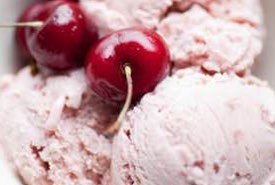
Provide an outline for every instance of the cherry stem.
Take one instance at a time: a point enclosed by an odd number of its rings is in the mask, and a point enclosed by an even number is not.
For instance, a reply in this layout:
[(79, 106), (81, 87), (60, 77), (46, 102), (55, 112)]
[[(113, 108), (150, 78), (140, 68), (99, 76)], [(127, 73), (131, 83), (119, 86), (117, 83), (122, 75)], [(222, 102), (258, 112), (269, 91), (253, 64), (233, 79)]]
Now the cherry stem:
[(32, 59), (31, 58), (30, 62), (29, 66), (30, 64), (30, 72), (32, 76), (36, 76), (34, 75), (38, 74), (39, 70), (37, 65), (35, 61)]
[(124, 72), (126, 77), (127, 83), (127, 96), (123, 107), (117, 119), (114, 123), (114, 124), (109, 127), (106, 132), (107, 135), (112, 134), (118, 131), (121, 125), (121, 124), (125, 117), (127, 112), (129, 109), (132, 101), (133, 91), (133, 85), (132, 74), (132, 70), (129, 64), (125, 64), (124, 67)]
[(33, 21), (31, 22), (26, 22), (10, 23), (6, 23), (0, 24), (0, 28), (4, 28), (17, 27), (33, 27), (35, 28), (43, 26), (44, 23), (41, 21)]

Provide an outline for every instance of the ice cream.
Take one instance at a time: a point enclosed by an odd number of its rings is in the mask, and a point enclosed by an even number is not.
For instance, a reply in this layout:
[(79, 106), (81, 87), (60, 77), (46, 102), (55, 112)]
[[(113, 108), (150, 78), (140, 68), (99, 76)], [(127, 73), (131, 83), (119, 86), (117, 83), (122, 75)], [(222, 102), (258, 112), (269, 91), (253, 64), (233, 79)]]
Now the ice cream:
[(191, 66), (201, 66), (206, 70), (210, 72), (230, 72), (241, 73), (250, 68), (254, 62), (255, 58), (260, 54), (262, 47), (262, 36), (258, 30), (248, 25), (241, 25), (237, 23), (215, 18), (208, 14), (204, 9), (199, 6), (195, 6), (187, 12), (183, 14), (181, 13), (174, 13), (163, 19), (158, 28), (158, 30), (168, 43), (171, 53), (172, 59), (175, 63), (176, 68), (181, 68)]
[(87, 0), (81, 0), (84, 8), (89, 6), (90, 3), (90, 8), (100, 2), (105, 5), (110, 10), (118, 12), (124, 15), (125, 19), (129, 20), (130, 23), (135, 24), (140, 24), (149, 27), (155, 27), (161, 22), (164, 17), (170, 13), (175, 12), (180, 12), (185, 13), (192, 5), (197, 4), (205, 9), (212, 15), (218, 18), (224, 19), (230, 21), (242, 23), (248, 23), (254, 27), (262, 27), (262, 14), (260, 2), (259, 0), (230, 0), (232, 1), (224, 0), (135, 0), (137, 1), (129, 0), (123, 0), (123, 4), (120, 0), (105, 0), (101, 1)]
[(88, 17), (92, 18), (96, 23), (100, 29), (101, 37), (112, 31), (133, 26), (143, 26), (156, 29), (165, 39), (170, 49), (172, 59), (175, 64), (176, 69), (184, 68), (195, 65), (200, 66), (210, 73), (219, 72), (233, 72), (242, 75), (250, 68), (261, 51), (264, 32), (261, 7), (259, 0), (235, 0), (231, 1), (223, 0), (220, 1), (214, 0), (138, 0), (134, 1), (130, 0), (124, 0), (122, 4), (117, 0), (94, 1), (90, 0), (82, 0), (81, 4)]
[(13, 80), (13, 75), (4, 75), (4, 76), (0, 78), (0, 95), (7, 89), (8, 89)]
[[(17, 76), (9, 76), (0, 82), (0, 141), (16, 172), (27, 185), (126, 185), (130, 184), (145, 185), (177, 185), (181, 184), (200, 185), (210, 184), (215, 185), (269, 185), (274, 178), (274, 170), (275, 133), (273, 128), (275, 121), (275, 96), (265, 83), (249, 76), (243, 78), (237, 77), (234, 73), (241, 76), (250, 69), (262, 47), (263, 30), (261, 8), (258, 0), (122, 0), (85, 0), (80, 0), (81, 5), (89, 19), (97, 24), (101, 37), (113, 31), (132, 26), (144, 26), (154, 29), (163, 36), (169, 47), (174, 65), (173, 76), (164, 80), (155, 91), (145, 96), (140, 103), (130, 111), (112, 147), (113, 140), (103, 136), (103, 130), (116, 119), (119, 109), (116, 105), (108, 103), (94, 95), (87, 85), (82, 69), (62, 74), (47, 74), (41, 73), (35, 76), (30, 75), (29, 68), (22, 69)], [(204, 72), (213, 74), (218, 72), (227, 73), (208, 76)], [(197, 67), (185, 70), (181, 69), (193, 66)]]
[(132, 24), (123, 14), (109, 7), (108, 7), (106, 3), (101, 1), (92, 1), (88, 0), (90, 1), (85, 1), (81, 2), (81, 5), (88, 18), (88, 23), (92, 24), (92, 25), (96, 24), (99, 29), (99, 32), (101, 37), (113, 31), (121, 29), (130, 27)]
[(111, 145), (112, 141), (106, 138), (102, 135), (102, 131), (116, 118), (117, 108), (110, 104), (105, 102), (90, 92), (88, 87), (82, 70), (71, 71), (67, 74), (59, 75), (55, 74), (47, 75), (40, 74), (34, 77), (30, 73), (29, 68), (25, 68), (11, 80), (5, 80), (1, 83), (0, 88), (7, 88), (0, 94), (0, 124), (1, 128), (0, 133), (0, 140), (17, 173), (27, 185), (67, 185), (71, 184), (84, 185), (96, 185), (100, 184), (107, 185), (109, 182), (109, 171), (111, 160)]
[[(15, 176), (12, 169), (12, 164), (11, 166), (9, 159), (8, 161), (1, 147), (0, 148), (0, 171), (1, 173), (0, 184), (20, 185), (22, 185), (21, 184), (17, 178)], [(11, 75), (6, 75), (0, 78), (0, 96), (8, 88), (10, 84), (13, 79), (13, 76)]]
[(253, 77), (240, 78), (234, 75), (226, 75), (217, 74), (212, 77), (190, 69), (185, 71), (180, 70), (173, 76), (161, 83), (154, 92), (145, 96), (139, 105), (129, 112), (118, 135), (114, 141), (112, 169), (113, 185), (134, 184), (141, 185), (177, 185), (181, 184), (188, 185), (261, 185), (268, 180), (269, 176), (274, 175), (275, 130), (274, 126), (275, 120), (275, 94), (266, 84)]

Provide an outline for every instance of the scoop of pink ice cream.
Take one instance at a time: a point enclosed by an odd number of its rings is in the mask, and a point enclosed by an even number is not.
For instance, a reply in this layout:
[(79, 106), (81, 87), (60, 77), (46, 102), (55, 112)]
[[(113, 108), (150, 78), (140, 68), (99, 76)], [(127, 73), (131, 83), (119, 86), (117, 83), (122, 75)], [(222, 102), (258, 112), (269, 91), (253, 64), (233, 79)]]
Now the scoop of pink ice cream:
[(140, 104), (129, 113), (114, 143), (113, 150), (112, 175), (114, 185), (136, 184), (157, 185), (194, 185), (261, 185), (275, 172), (274, 157), (275, 147), (275, 94), (266, 84), (252, 77), (242, 79), (232, 75), (224, 75), (218, 74), (212, 77), (190, 70), (184, 71), (180, 70), (173, 76), (161, 83), (154, 92), (147, 95), (143, 98)]
[(206, 70), (210, 72), (228, 72), (243, 73), (245, 70), (250, 68), (254, 62), (256, 57), (260, 54), (262, 47), (262, 34), (256, 29), (246, 24), (241, 24), (216, 18), (207, 13), (208, 12), (199, 6), (195, 6), (184, 14), (180, 13), (174, 13), (163, 19), (158, 28), (159, 33), (162, 35), (168, 44), (170, 49), (172, 59), (175, 63), (175, 68), (181, 68), (189, 66), (201, 66)]
[(5, 84), (6, 90), (0, 94), (0, 140), (3, 145), (5, 152), (10, 158), (18, 174), (27, 185), (88, 185), (109, 184), (109, 170), (111, 159), (111, 140), (107, 139), (101, 134), (104, 128), (116, 118), (116, 108), (100, 99), (91, 92), (88, 87), (82, 70), (73, 71), (63, 75), (59, 75), (51, 74), (51, 76), (43, 75), (38, 75), (34, 77), (30, 74), (29, 68), (25, 68), (9, 82), (1, 83), (0, 88)]
[(87, 15), (95, 20), (103, 31), (103, 34), (104, 30), (115, 31), (111, 29), (122, 28), (132, 26), (141, 26), (141, 25), (146, 27), (153, 28), (157, 26), (160, 20), (163, 15), (169, 8), (173, 4), (171, 0), (135, 0), (137, 1), (129, 0), (123, 0), (123, 4), (120, 0), (105, 0), (101, 1), (85, 0), (81, 0), (81, 4)]
[[(126, 18), (133, 24), (140, 24), (144, 26), (153, 28), (157, 26), (169, 13), (176, 12), (180, 12), (183, 14), (188, 11), (191, 6), (197, 4), (205, 9), (212, 15), (216, 17), (230, 21), (241, 23), (247, 23), (258, 28), (262, 26), (262, 14), (260, 2), (259, 0), (198, 0), (123, 0), (123, 4), (120, 0), (104, 0), (100, 2), (105, 4), (108, 8), (108, 10), (114, 10), (122, 14)], [(82, 2), (94, 2), (91, 0), (82, 0)]]

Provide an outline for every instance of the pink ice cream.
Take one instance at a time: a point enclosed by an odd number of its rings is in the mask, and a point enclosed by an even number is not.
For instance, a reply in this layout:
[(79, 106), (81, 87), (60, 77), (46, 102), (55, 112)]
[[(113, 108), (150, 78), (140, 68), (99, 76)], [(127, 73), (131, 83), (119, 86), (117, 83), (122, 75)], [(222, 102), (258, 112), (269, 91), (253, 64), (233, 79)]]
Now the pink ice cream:
[(139, 185), (215, 185), (262, 185), (274, 177), (275, 167), (275, 126), (275, 94), (266, 84), (252, 77), (240, 78), (233, 75), (225, 75), (217, 74), (212, 77), (190, 70), (180, 71), (160, 84), (154, 92), (145, 96), (137, 107), (130, 111), (114, 143), (113, 150), (112, 175), (114, 185), (134, 184)]
[(7, 89), (8, 89), (13, 80), (14, 76), (13, 78), (13, 75), (4, 75), (4, 76), (0, 78), (0, 95)]
[(73, 71), (63, 75), (56, 75), (52, 74), (49, 76), (40, 74), (34, 77), (30, 75), (29, 68), (25, 68), (16, 76), (11, 80), (6, 79), (1, 83), (0, 88), (7, 88), (1, 93), (0, 100), (0, 124), (1, 128), (0, 133), (0, 140), (17, 173), (27, 185), (67, 185), (71, 184), (84, 185), (105, 185), (109, 184), (110, 178), (109, 170), (111, 161), (111, 141), (103, 136), (102, 133), (109, 123), (115, 120), (117, 108), (112, 105), (107, 103), (100, 99), (91, 92), (88, 87), (82, 70)]
[[(16, 172), (26, 184), (31, 185), (175, 185), (183, 184), (200, 185), (208, 184), (217, 185), (271, 185), (275, 178), (274, 172), (275, 134), (273, 127), (275, 120), (275, 99), (274, 94), (267, 85), (252, 77), (238, 78), (234, 73), (242, 75), (249, 70), (262, 48), (262, 40), (264, 33), (260, 0), (80, 0), (81, 5), (89, 19), (97, 24), (101, 37), (113, 31), (134, 26), (144, 26), (156, 30), (168, 44), (174, 64), (174, 75), (164, 80), (153, 93), (146, 95), (138, 106), (130, 111), (115, 141), (115, 147), (112, 147), (112, 139), (104, 138), (103, 131), (116, 119), (119, 109), (116, 105), (106, 102), (95, 95), (88, 86), (82, 69), (62, 74), (39, 74), (35, 76), (30, 75), (29, 68), (25, 68), (15, 76), (8, 76), (0, 81), (0, 141)], [(225, 75), (217, 74), (213, 77), (205, 75), (204, 72), (210, 73), (223, 72), (230, 73)], [(189, 70), (181, 70), (191, 66), (197, 66)]]
[[(254, 27), (262, 27), (262, 13), (260, 4), (260, 0), (230, 0), (232, 1), (224, 0), (135, 0), (137, 1), (129, 0), (123, 0), (123, 4), (120, 0), (81, 0), (84, 9), (92, 9), (97, 6), (98, 2), (105, 5), (107, 10), (115, 11), (119, 14), (122, 14), (125, 20), (127, 20), (132, 24), (140, 24), (149, 27), (155, 27), (161, 22), (164, 17), (170, 13), (175, 12), (180, 12), (185, 13), (192, 5), (197, 4), (205, 9), (212, 15), (218, 18), (224, 19), (230, 21), (242, 23), (248, 23)], [(89, 12), (92, 14), (97, 15), (97, 13)], [(110, 16), (105, 18), (110, 19)], [(103, 19), (106, 17), (102, 17)]]
[(254, 62), (255, 58), (260, 54), (262, 47), (262, 36), (258, 30), (246, 24), (240, 24), (221, 19), (216, 18), (208, 14), (206, 10), (196, 5), (187, 12), (183, 14), (181, 13), (174, 13), (165, 18), (159, 25), (158, 30), (168, 43), (171, 52), (172, 60), (174, 61), (177, 68), (181, 68), (191, 66), (201, 66), (206, 70), (210, 72), (228, 72), (243, 73), (245, 70), (250, 68)]

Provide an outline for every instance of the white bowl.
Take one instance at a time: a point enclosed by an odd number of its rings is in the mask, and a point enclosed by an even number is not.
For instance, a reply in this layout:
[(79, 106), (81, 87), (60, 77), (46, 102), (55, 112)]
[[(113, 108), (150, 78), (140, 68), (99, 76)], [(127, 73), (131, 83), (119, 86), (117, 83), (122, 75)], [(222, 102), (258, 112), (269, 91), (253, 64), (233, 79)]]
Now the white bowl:
[[(257, 63), (254, 68), (254, 74), (263, 79), (269, 81), (273, 88), (275, 88), (275, 37), (273, 37), (273, 33), (275, 33), (275, 23), (273, 18), (275, 17), (275, 0), (265, 0), (261, 2), (263, 2), (264, 6), (267, 29), (267, 33), (268, 33), (263, 54), (259, 58)], [(16, 70), (16, 63), (17, 59), (14, 50), (14, 32), (10, 29), (0, 29), (0, 76), (6, 73), (15, 72)], [(19, 12), (24, 8), (26, 4), (35, 0), (0, 0), (0, 11), (1, 13), (0, 18), (0, 22), (14, 22), (17, 17)], [(12, 173), (8, 170), (6, 162), (3, 160), (1, 160), (1, 151), (0, 153), (0, 175), (1, 173), (0, 181), (0, 185), (21, 185), (18, 180), (13, 177)]]

